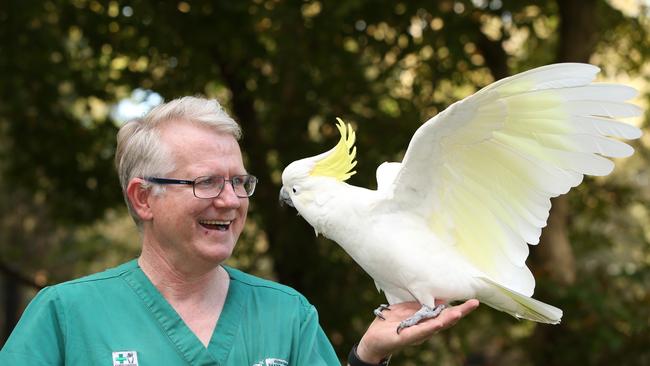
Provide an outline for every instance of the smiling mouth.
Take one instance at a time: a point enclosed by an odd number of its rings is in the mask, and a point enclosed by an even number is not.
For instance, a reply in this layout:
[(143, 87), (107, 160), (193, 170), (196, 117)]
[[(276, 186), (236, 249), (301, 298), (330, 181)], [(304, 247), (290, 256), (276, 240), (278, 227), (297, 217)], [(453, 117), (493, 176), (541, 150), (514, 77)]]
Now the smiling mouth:
[(228, 221), (214, 220), (200, 220), (199, 223), (202, 227), (206, 228), (211, 230), (226, 231), (228, 230), (232, 222), (232, 220)]

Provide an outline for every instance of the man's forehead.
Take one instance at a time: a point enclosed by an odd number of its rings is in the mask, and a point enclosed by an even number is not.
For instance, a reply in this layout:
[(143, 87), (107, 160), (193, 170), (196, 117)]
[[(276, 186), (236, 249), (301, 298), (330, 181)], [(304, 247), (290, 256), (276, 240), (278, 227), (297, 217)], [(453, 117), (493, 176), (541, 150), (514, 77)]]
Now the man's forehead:
[(193, 123), (171, 121), (165, 124), (161, 131), (161, 139), (168, 149), (176, 167), (175, 171), (179, 174), (220, 174), (224, 175), (239, 174), (246, 174), (243, 159), (239, 145), (235, 137), (229, 134), (216, 131), (212, 128)]
[(183, 148), (190, 147), (197, 149), (224, 149), (228, 150), (233, 149), (239, 150), (239, 145), (235, 137), (228, 133), (217, 131), (209, 126), (183, 121), (169, 121), (160, 127), (160, 135), (162, 140), (170, 146)]

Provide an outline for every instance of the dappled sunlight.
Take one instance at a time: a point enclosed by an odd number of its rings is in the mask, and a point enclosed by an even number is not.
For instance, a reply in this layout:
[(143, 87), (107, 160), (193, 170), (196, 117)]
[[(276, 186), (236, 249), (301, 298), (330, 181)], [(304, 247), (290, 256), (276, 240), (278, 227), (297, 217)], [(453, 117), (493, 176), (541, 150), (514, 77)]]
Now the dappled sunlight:
[[(244, 230), (228, 265), (298, 288), (317, 308), (324, 328), (341, 357), (366, 329), (373, 308), (385, 300), (368, 277), (340, 247), (315, 233), (293, 210), (277, 207), (282, 169), (297, 157), (314, 155), (337, 142), (336, 117), (342, 118), (357, 130), (357, 174), (349, 179), (352, 184), (376, 188), (375, 168), (384, 161), (400, 161), (414, 132), (425, 121), (501, 77), (557, 61), (587, 60), (603, 69), (597, 81), (623, 83), (641, 91), (631, 102), (644, 108), (645, 115), (626, 120), (643, 129), (644, 135), (632, 143), (636, 151), (632, 158), (616, 159), (616, 171), (608, 177), (589, 178), (567, 196), (569, 210), (562, 224), (574, 258), (575, 284), (560, 284), (554, 280), (555, 263), (545, 263), (537, 247), (530, 247), (538, 281), (535, 294), (564, 309), (563, 324), (550, 328), (481, 309), (419, 347), (411, 347), (394, 356), (395, 365), (487, 365), (650, 364), (650, 353), (641, 340), (650, 338), (650, 222), (650, 137), (647, 110), (650, 106), (650, 25), (647, 1), (577, 2), (578, 14), (561, 1), (511, 3), (499, 0), (437, 1), (424, 4), (402, 1), (382, 5), (366, 0), (341, 3), (309, 0), (297, 4), (275, 0), (220, 2), (139, 2), (125, 5), (117, 1), (71, 0), (0, 10), (0, 28), (12, 41), (0, 46), (2, 71), (0, 126), (0, 276), (20, 285), (5, 298), (30, 298), (38, 287), (99, 271), (139, 255), (139, 235), (126, 209), (113, 165), (116, 129), (167, 99), (196, 94), (218, 99), (243, 128), (241, 144), (248, 170), (260, 179)], [(572, 26), (563, 28), (561, 9), (569, 14)], [(592, 21), (581, 24), (579, 14), (590, 14)], [(565, 40), (584, 40), (560, 48)]]

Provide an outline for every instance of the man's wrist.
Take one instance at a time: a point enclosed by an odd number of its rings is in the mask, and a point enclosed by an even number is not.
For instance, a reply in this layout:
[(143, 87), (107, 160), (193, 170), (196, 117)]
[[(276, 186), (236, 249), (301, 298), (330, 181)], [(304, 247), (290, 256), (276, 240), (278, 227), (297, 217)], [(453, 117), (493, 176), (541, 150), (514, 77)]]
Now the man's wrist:
[(358, 350), (359, 344), (355, 344), (352, 348), (349, 354), (348, 358), (348, 362), (349, 366), (385, 366), (389, 364), (390, 359), (390, 355), (382, 358), (378, 357), (372, 357), (365, 353), (363, 348), (360, 356)]

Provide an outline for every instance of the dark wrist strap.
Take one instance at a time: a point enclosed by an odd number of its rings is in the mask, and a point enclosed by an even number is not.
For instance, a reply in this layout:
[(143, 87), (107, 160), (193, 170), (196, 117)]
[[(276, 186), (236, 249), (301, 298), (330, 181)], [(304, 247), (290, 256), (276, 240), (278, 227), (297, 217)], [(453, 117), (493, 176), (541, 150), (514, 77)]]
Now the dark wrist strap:
[(390, 360), (390, 356), (389, 356), (385, 358), (378, 364), (373, 364), (362, 361), (359, 357), (357, 353), (357, 351), (358, 343), (352, 347), (352, 348), (348, 356), (348, 362), (349, 366), (386, 366), (388, 365)]

